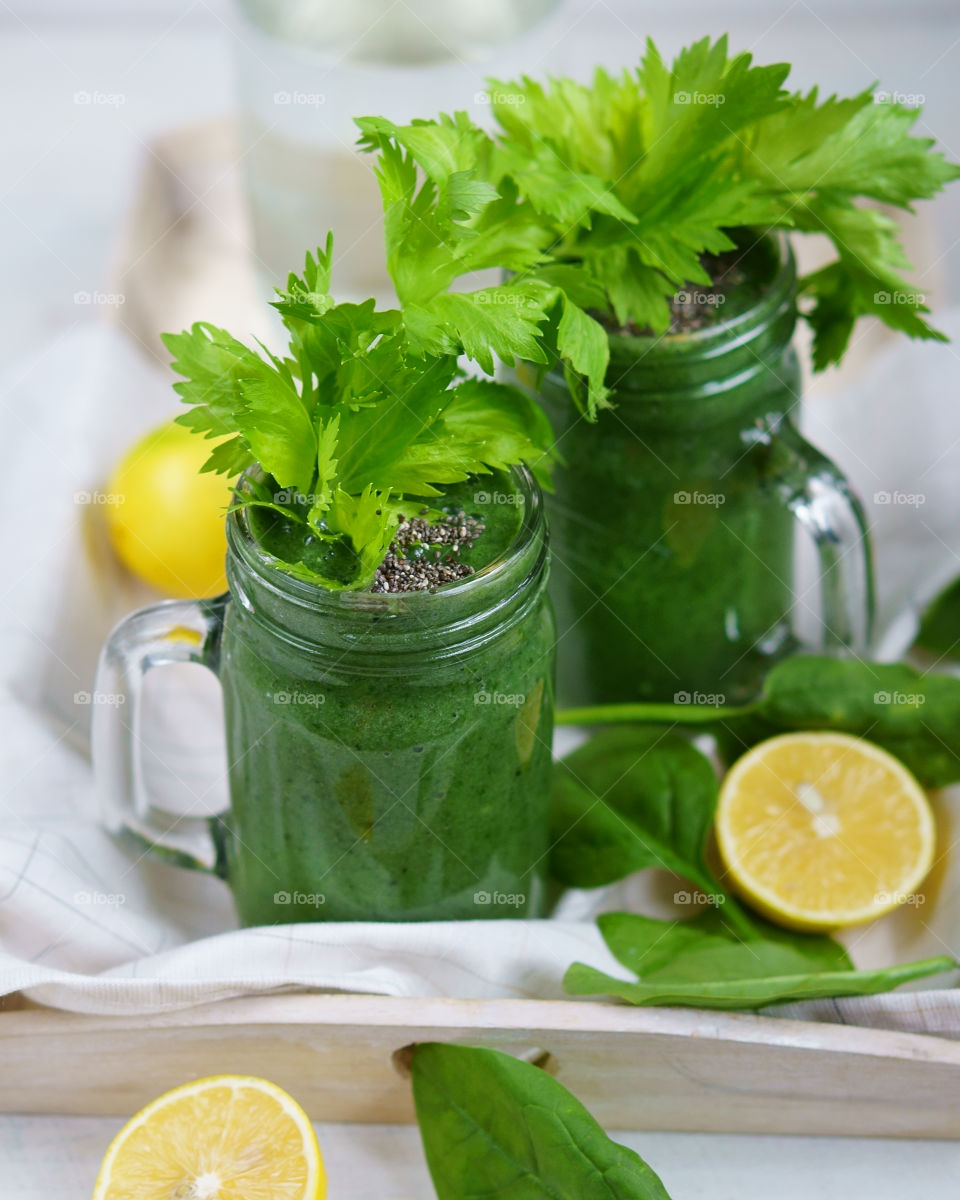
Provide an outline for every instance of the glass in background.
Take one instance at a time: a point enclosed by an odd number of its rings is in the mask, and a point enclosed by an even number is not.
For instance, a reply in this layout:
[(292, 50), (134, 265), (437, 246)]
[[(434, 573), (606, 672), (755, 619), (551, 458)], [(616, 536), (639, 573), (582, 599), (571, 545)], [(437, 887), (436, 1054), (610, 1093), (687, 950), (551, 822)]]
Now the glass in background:
[(486, 124), (490, 107), (484, 103), (485, 78), (490, 75), (543, 74), (558, 34), (555, 24), (561, 0), (349, 0), (289, 0), (280, 6), (268, 0), (235, 0), (237, 67), (243, 149), (242, 163), (259, 269), (271, 286), (302, 263), (305, 248), (321, 244), (329, 228), (335, 231), (334, 289), (341, 300), (360, 300), (372, 294), (389, 303), (393, 292), (383, 264), (379, 196), (370, 158), (356, 151), (355, 115), (383, 115), (397, 122), (466, 108), (480, 124)]

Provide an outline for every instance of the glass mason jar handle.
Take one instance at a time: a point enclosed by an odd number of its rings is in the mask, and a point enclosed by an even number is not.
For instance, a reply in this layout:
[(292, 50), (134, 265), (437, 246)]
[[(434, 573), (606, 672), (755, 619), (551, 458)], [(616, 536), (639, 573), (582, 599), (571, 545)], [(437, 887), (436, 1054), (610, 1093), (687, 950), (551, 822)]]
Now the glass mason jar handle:
[(875, 606), (872, 551), (865, 512), (859, 499), (853, 494), (845, 477), (832, 461), (808, 443), (788, 420), (784, 420), (772, 432), (773, 444), (777, 451), (778, 476), (786, 505), (811, 537), (817, 552), (820, 574), (820, 622), (823, 630), (822, 650), (845, 648), (859, 654), (867, 652), (871, 640)]
[(143, 679), (148, 669), (173, 663), (198, 663), (217, 673), (223, 616), (227, 595), (208, 601), (169, 601), (136, 611), (124, 619), (112, 632), (101, 653), (96, 680), (96, 693), (111, 696), (111, 703), (93, 706), (92, 751), (102, 818), (107, 828), (130, 839), (136, 848), (180, 866), (221, 874), (219, 856), (211, 829), (214, 818), (192, 818), (152, 806), (144, 782), (140, 752), (140, 705)]

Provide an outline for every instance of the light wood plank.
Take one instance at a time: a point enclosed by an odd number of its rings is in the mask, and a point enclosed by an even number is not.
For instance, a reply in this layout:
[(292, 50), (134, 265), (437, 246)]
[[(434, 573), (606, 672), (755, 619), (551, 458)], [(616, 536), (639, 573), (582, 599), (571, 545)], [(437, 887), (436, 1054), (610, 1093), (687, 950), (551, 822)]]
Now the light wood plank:
[(164, 1089), (203, 1075), (232, 1072), (264, 1075), (290, 1090), (317, 1121), (402, 1122), (413, 1119), (408, 1085), (394, 1054), (413, 1042), (439, 1039), (495, 1047), (514, 1053), (548, 1052), (548, 1066), (608, 1128), (955, 1138), (960, 1135), (960, 1044), (932, 1037), (744, 1015), (677, 1009), (650, 1009), (572, 1001), (427, 999), (300, 994), (244, 998), (148, 1017), (83, 1016), (35, 1008), (0, 1013), (0, 1111), (128, 1115)]

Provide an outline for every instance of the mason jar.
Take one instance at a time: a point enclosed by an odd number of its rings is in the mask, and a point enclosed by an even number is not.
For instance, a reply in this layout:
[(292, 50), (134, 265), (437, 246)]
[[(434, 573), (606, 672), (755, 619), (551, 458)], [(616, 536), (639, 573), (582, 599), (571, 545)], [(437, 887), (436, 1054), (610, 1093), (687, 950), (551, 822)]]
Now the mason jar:
[[(797, 432), (802, 380), (792, 339), (797, 315), (795, 261), (785, 238), (768, 236), (742, 247), (744, 281), (729, 292), (714, 321), (698, 329), (657, 336), (610, 335), (609, 383), (614, 407), (589, 423), (578, 410), (560, 373), (547, 375), (538, 390), (553, 424), (563, 465), (556, 471), (556, 491), (547, 501), (553, 559), (551, 590), (557, 615), (560, 652), (559, 696), (563, 704), (576, 706), (615, 702), (741, 703), (756, 694), (770, 665), (800, 648), (865, 650), (873, 606), (871, 553), (863, 510), (840, 470)], [(819, 583), (801, 582), (799, 529), (808, 537)]]
[[(247, 508), (228, 516), (227, 594), (210, 602), (168, 602), (134, 613), (116, 628), (103, 651), (97, 687), (128, 700), (95, 714), (94, 750), (105, 823), (147, 851), (186, 867), (214, 872), (230, 883), (241, 922), (250, 925), (305, 920), (415, 920), (536, 916), (543, 910), (554, 697), (555, 625), (547, 592), (548, 556), (541, 492), (526, 468), (511, 471), (521, 515), (508, 551), (475, 574), (430, 592), (382, 593), (326, 590), (279, 570), (253, 534)], [(151, 667), (182, 661), (200, 663), (217, 673), (223, 689), (230, 807), (214, 818), (182, 817), (159, 810), (144, 792), (137, 748), (138, 696), (143, 675)]]

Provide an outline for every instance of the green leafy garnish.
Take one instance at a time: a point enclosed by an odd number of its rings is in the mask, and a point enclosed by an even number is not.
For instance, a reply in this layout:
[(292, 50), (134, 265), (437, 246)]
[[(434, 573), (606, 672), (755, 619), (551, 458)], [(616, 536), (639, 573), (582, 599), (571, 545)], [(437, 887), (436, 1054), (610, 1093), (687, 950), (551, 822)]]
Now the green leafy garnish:
[(581, 1200), (670, 1200), (658, 1176), (635, 1152), (611, 1140), (582, 1104), (544, 1070), (498, 1051), (438, 1043), (421, 1043), (413, 1049), (411, 1068), (416, 1113), (428, 1165), (438, 1200), (556, 1200), (571, 1196)]
[(606, 944), (618, 961), (637, 976), (636, 981), (620, 979), (581, 963), (572, 964), (564, 978), (565, 991), (574, 995), (599, 994), (612, 995), (638, 1005), (684, 1005), (715, 1009), (752, 1009), (774, 1003), (819, 998), (878, 994), (915, 980), (957, 968), (954, 958), (941, 956), (890, 967), (856, 970), (841, 945), (824, 935), (795, 934), (758, 921), (747, 932), (728, 923), (721, 911), (712, 911), (687, 921), (668, 922), (628, 913), (610, 913), (597, 919)]
[(911, 666), (816, 656), (800, 656), (780, 662), (767, 675), (761, 695), (752, 703), (738, 707), (655, 704), (624, 704), (562, 710), (556, 715), (559, 724), (645, 724), (691, 726), (719, 736), (722, 745), (735, 755), (764, 738), (794, 730), (831, 730), (869, 739), (899, 758), (925, 787), (942, 787), (960, 781), (960, 679), (943, 673), (921, 672)]
[(717, 805), (718, 783), (712, 766), (694, 746), (664, 729), (625, 728), (604, 730), (556, 766), (553, 795), (551, 871), (560, 883), (593, 888), (614, 882), (635, 871), (663, 867), (690, 881), (708, 907), (690, 919), (673, 921), (626, 913), (605, 914), (597, 920), (605, 941), (615, 958), (638, 978), (624, 981), (579, 962), (570, 967), (563, 981), (568, 994), (609, 994), (636, 1004), (672, 1004), (711, 1008), (755, 1008), (783, 1000), (878, 993), (915, 979), (952, 969), (958, 964), (947, 956), (877, 970), (856, 970), (843, 947), (829, 936), (787, 931), (747, 912), (712, 873), (704, 853)]
[[(909, 269), (896, 223), (875, 205), (910, 209), (914, 200), (929, 198), (960, 173), (927, 139), (911, 134), (920, 113), (867, 91), (846, 99), (785, 90), (789, 64), (754, 65), (749, 54), (728, 55), (727, 38), (701, 39), (667, 64), (651, 41), (638, 68), (614, 76), (599, 68), (588, 85), (570, 79), (489, 81), (490, 104), (499, 129), (492, 138), (460, 114), (400, 127), (378, 118), (362, 119), (363, 145), (380, 150), (379, 171), (388, 218), (387, 241), (394, 281), (415, 337), (465, 346), (463, 329), (439, 295), (455, 278), (478, 266), (499, 266), (514, 273), (504, 288), (529, 299), (528, 337), (541, 336), (540, 352), (523, 355), (538, 364), (557, 353), (570, 373), (588, 376), (587, 409), (592, 415), (605, 399), (601, 384), (606, 355), (584, 312), (628, 329), (662, 333), (671, 325), (671, 298), (684, 286), (711, 283), (702, 256), (734, 249), (734, 228), (825, 234), (833, 243), (837, 259), (799, 282), (814, 335), (814, 365), (819, 369), (842, 358), (857, 317), (871, 314), (913, 337), (943, 339), (920, 315), (930, 310), (901, 273)], [(486, 327), (476, 333), (505, 361), (522, 352)], [(541, 291), (544, 287), (561, 289), (567, 303)], [(567, 317), (558, 325), (558, 303)]]
[(439, 496), (443, 486), (526, 461), (540, 481), (547, 483), (553, 441), (547, 418), (524, 391), (500, 382), (465, 377), (446, 346), (412, 349), (398, 311), (377, 311), (374, 302), (336, 304), (329, 293), (332, 238), (323, 250), (307, 256), (303, 276), (292, 274), (274, 302), (290, 337), (288, 356), (280, 358), (261, 346), (253, 350), (214, 325), (198, 323), (184, 333), (163, 335), (176, 372), (184, 378), (174, 386), (189, 409), (177, 420), (205, 437), (221, 439), (203, 468), (232, 476), (258, 462), (267, 479), (246, 484), (239, 503), (273, 509), (317, 538), (348, 548), (350, 566), (345, 578), (330, 578), (303, 561), (276, 563), (298, 577), (336, 589), (368, 587), (387, 550), (398, 519), (414, 510), (415, 499)]
[[(589, 290), (561, 286), (559, 278), (532, 269), (548, 262), (543, 250), (550, 240), (550, 227), (528, 206), (517, 204), (515, 189), (501, 181), (504, 191), (478, 176), (490, 173), (491, 140), (461, 112), (432, 122), (417, 121), (404, 127), (379, 117), (358, 118), (362, 146), (379, 150), (376, 171), (383, 200), (387, 264), (400, 302), (409, 345), (416, 354), (466, 354), (490, 374), (495, 358), (512, 367), (518, 359), (544, 364), (560, 358), (579, 397), (582, 377), (587, 381), (588, 404), (594, 409), (605, 402), (604, 378), (608, 357), (607, 337), (580, 305)], [(490, 267), (515, 273), (502, 284), (469, 292), (448, 290), (459, 277)]]

